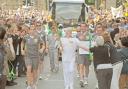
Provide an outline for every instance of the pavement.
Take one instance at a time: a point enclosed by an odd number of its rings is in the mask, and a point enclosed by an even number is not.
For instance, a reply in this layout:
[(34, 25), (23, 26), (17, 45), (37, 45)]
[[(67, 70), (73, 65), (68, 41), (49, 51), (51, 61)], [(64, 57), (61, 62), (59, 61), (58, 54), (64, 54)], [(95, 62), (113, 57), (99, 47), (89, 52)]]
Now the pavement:
[[(59, 72), (56, 73), (50, 72), (50, 68), (49, 65), (50, 65), (48, 57), (46, 57), (44, 63), (44, 72), (42, 74), (43, 79), (38, 81), (38, 88), (36, 89), (64, 89), (64, 85), (63, 72), (61, 61), (59, 67)], [(79, 82), (79, 78), (76, 77), (77, 76), (77, 72), (75, 73), (75, 80), (74, 80), (75, 82), (74, 87), (75, 85), (75, 89), (95, 89), (95, 87), (97, 83), (93, 67), (91, 64), (90, 69), (89, 77), (88, 81), (88, 85), (83, 88), (81, 88)], [(26, 89), (26, 83), (25, 85), (26, 77), (19, 77), (15, 80), (18, 84), (14, 86), (7, 86), (6, 89)]]

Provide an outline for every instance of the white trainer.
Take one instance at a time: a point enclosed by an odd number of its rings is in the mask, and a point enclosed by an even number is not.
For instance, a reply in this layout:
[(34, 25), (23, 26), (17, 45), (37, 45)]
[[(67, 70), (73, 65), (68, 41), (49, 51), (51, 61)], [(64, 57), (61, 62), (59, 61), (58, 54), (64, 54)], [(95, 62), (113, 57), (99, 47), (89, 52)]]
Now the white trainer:
[(41, 75), (39, 76), (39, 80), (42, 80), (43, 79)]
[(28, 86), (27, 89), (32, 89), (32, 87), (30, 86)]
[(70, 85), (70, 89), (74, 89), (73, 85)]
[(66, 86), (65, 89), (69, 89), (69, 86)]
[(88, 85), (88, 81), (86, 79), (84, 82), (85, 85)]
[(81, 77), (80, 76), (79, 72), (77, 75), (77, 78)]
[(37, 89), (37, 85), (33, 85), (33, 89)]
[(95, 89), (99, 89), (98, 84), (98, 82), (95, 87)]

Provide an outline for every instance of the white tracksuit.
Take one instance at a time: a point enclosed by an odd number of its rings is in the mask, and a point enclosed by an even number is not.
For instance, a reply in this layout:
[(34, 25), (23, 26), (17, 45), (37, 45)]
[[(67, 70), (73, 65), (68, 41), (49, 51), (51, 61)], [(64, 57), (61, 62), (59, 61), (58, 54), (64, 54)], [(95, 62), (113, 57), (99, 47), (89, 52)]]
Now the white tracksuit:
[(62, 48), (63, 48), (62, 55), (63, 70), (64, 74), (64, 79), (65, 87), (71, 87), (69, 88), (72, 89), (74, 88), (70, 88), (73, 87), (74, 76), (75, 64), (75, 59), (76, 57), (75, 52), (77, 48), (79, 42), (78, 39), (74, 38), (61, 38)]

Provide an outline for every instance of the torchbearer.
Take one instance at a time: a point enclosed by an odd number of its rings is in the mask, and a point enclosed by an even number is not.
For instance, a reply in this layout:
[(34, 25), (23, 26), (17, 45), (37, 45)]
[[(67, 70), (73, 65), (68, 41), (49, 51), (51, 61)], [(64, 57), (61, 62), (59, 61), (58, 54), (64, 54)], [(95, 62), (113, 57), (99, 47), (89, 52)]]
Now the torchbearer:
[(68, 27), (70, 28), (66, 28), (65, 30), (66, 36), (63, 38), (61, 38), (61, 45), (60, 49), (62, 50), (62, 62), (63, 66), (64, 78), (65, 89), (74, 89), (73, 85), (74, 86), (73, 80), (74, 82), (74, 75), (75, 65), (76, 51), (77, 47), (79, 47), (83, 49), (88, 51), (88, 49), (84, 47), (81, 47), (79, 43), (79, 40), (77, 38), (73, 38), (72, 35), (72, 30), (71, 32), (72, 28)]

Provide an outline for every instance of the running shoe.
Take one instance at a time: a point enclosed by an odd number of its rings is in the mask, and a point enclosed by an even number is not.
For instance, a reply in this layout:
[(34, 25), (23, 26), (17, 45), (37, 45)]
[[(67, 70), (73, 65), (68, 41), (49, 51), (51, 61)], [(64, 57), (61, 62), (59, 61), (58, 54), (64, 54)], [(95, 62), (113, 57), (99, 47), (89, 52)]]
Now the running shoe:
[(81, 77), (80, 76), (79, 72), (78, 74), (77, 72), (77, 78)]
[(39, 77), (39, 80), (42, 80), (43, 79), (41, 74)]
[(84, 87), (84, 83), (81, 79), (80, 84), (81, 85), (79, 86)]
[(32, 87), (30, 86), (28, 86), (27, 89), (32, 89)]
[(86, 79), (84, 82), (85, 85), (88, 85), (88, 81)]
[(69, 86), (66, 86), (65, 89), (69, 89)]

